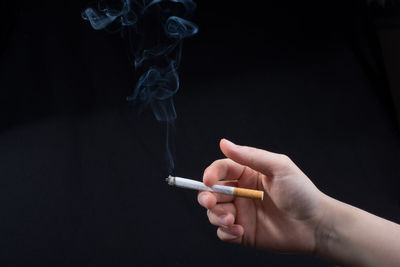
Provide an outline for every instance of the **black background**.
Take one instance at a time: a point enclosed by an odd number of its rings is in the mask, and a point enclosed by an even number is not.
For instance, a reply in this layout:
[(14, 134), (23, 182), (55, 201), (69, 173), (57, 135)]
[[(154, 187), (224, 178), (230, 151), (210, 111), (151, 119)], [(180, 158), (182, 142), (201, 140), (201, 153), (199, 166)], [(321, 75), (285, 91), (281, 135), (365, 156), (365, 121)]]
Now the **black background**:
[[(277, 254), (224, 243), (217, 239), (214, 227), (208, 223), (205, 210), (196, 203), (196, 192), (169, 187), (163, 182), (168, 173), (164, 156), (165, 142), (165, 125), (156, 121), (149, 109), (138, 115), (136, 107), (128, 104), (124, 98), (131, 93), (137, 78), (129, 61), (126, 41), (116, 34), (93, 30), (79, 15), (87, 5), (86, 1), (10, 1), (2, 3), (2, 31), (0, 72), (0, 266), (201, 266), (333, 266), (310, 256)], [(263, 2), (201, 1), (193, 19), (200, 27), (198, 35), (184, 42), (180, 90), (175, 98), (177, 113), (175, 144), (176, 162), (175, 174), (201, 180), (203, 170), (214, 160), (223, 157), (218, 147), (219, 140), (224, 137), (238, 143), (254, 146), (289, 155), (324, 193), (393, 221), (400, 221), (399, 177), (400, 173), (399, 137), (381, 63), (379, 48), (367, 7), (360, 1), (270, 1)]]

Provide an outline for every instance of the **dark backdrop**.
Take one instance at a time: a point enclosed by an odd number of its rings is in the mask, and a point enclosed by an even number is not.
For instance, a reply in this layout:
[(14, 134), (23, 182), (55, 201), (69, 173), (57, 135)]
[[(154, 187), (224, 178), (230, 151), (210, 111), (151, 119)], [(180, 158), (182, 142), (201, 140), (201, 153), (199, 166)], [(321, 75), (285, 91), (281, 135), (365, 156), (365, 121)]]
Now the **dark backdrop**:
[[(2, 35), (0, 50), (0, 266), (155, 266), (332, 266), (309, 256), (276, 254), (224, 243), (216, 238), (216, 228), (208, 223), (205, 211), (196, 202), (196, 192), (169, 187), (163, 182), (168, 170), (164, 156), (165, 126), (155, 120), (149, 109), (139, 115), (136, 107), (125, 102), (125, 97), (131, 93), (137, 78), (129, 61), (125, 41), (119, 35), (94, 30), (80, 18), (80, 11), (87, 6), (87, 1), (2, 1)], [(367, 7), (360, 1), (271, 1), (264, 2), (201, 1), (193, 19), (201, 27), (198, 35), (184, 42), (180, 90), (175, 98), (177, 113), (175, 144), (176, 163), (175, 174), (200, 179), (205, 167), (222, 156), (218, 147), (219, 138), (224, 137), (241, 144), (254, 146), (289, 155), (323, 192), (393, 221), (400, 221), (399, 177), (400, 173), (399, 139), (376, 40)]]

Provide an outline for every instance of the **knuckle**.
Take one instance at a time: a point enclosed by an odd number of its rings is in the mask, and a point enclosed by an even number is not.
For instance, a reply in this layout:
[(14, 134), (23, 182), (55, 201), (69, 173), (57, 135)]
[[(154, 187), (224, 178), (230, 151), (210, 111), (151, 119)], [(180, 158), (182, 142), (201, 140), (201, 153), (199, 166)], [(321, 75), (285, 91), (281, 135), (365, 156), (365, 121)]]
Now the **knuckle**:
[(290, 165), (292, 161), (289, 156), (288, 156), (284, 154), (280, 154), (279, 157), (280, 162), (283, 166)]
[(218, 175), (219, 175), (224, 172), (227, 166), (227, 160), (225, 159), (219, 159), (213, 162), (215, 163), (213, 163), (214, 167), (218, 170)]
[(216, 160), (204, 170), (203, 177), (203, 181), (207, 181), (210, 182), (210, 181), (214, 182), (220, 179), (226, 171), (228, 165), (227, 163), (227, 159), (220, 159)]
[(214, 161), (207, 169), (211, 168), (210, 167), (214, 168), (218, 168), (223, 165), (224, 165), (224, 159), (218, 159)]
[(219, 164), (223, 164), (224, 163), (226, 159), (218, 159), (214, 161), (214, 164), (219, 165)]
[(211, 165), (207, 167), (206, 167), (203, 173), (203, 176), (205, 176), (209, 170), (209, 169)]

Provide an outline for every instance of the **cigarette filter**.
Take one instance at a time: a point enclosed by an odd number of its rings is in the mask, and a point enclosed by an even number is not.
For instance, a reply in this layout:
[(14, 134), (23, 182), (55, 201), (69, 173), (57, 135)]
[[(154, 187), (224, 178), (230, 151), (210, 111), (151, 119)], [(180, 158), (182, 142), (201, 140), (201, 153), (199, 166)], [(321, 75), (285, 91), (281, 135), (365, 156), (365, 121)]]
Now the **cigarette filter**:
[(230, 186), (218, 185), (213, 185), (211, 188), (198, 181), (185, 178), (172, 176), (171, 175), (165, 180), (169, 183), (167, 184), (178, 187), (185, 188), (202, 191), (207, 191), (219, 193), (229, 195), (233, 195), (238, 197), (242, 197), (263, 200), (264, 193), (263, 191), (234, 187)]

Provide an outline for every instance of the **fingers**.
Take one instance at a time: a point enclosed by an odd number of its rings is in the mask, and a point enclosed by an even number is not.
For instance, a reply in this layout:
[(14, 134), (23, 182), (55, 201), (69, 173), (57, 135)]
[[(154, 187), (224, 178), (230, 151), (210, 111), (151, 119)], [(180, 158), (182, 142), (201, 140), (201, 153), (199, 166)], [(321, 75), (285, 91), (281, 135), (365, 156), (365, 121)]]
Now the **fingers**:
[(241, 165), (229, 159), (222, 159), (214, 161), (204, 172), (203, 179), (204, 185), (211, 186), (217, 183), (217, 181), (224, 180), (235, 180), (239, 179), (242, 174), (244, 170), (244, 166)]
[(217, 235), (220, 239), (224, 241), (235, 242), (240, 243), (242, 237), (244, 233), (244, 228), (240, 225), (234, 224), (236, 215), (236, 209), (233, 203), (221, 203), (223, 204), (218, 204), (211, 209), (207, 209), (207, 215), (211, 224), (219, 227), (217, 231)]
[(214, 193), (205, 191), (198, 193), (198, 202), (204, 207), (208, 209), (212, 209), (217, 203), (230, 202), (232, 202), (234, 198), (234, 196), (222, 194)]
[(207, 215), (209, 219), (210, 223), (216, 226), (221, 226), (226, 227), (230, 226), (234, 224), (236, 214), (236, 210), (235, 206), (231, 203), (222, 203), (224, 204), (219, 204), (214, 207), (215, 208), (209, 209), (207, 211)]
[[(236, 209), (233, 203), (233, 196), (226, 195), (203, 191), (198, 194), (198, 200), (201, 205), (207, 209), (207, 215), (209, 220), (211, 224), (225, 228), (222, 230), (217, 230), (217, 235), (221, 240), (235, 242), (233, 241), (241, 238), (237, 234), (243, 235), (243, 229), (234, 224), (236, 215)], [(219, 203), (224, 202), (226, 203)]]
[(243, 234), (244, 234), (244, 230), (242, 226), (240, 225), (231, 225), (233, 226), (225, 227), (219, 227), (217, 231), (217, 236), (223, 241), (225, 241), (235, 243), (241, 243)]
[(275, 174), (281, 170), (286, 168), (291, 164), (291, 160), (287, 156), (251, 147), (237, 145), (223, 138), (220, 142), (220, 146), (221, 150), (227, 157), (231, 159), (235, 162), (253, 169), (267, 175), (271, 175)]

